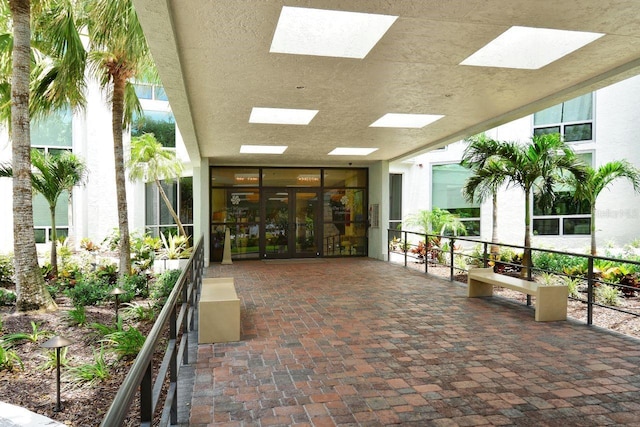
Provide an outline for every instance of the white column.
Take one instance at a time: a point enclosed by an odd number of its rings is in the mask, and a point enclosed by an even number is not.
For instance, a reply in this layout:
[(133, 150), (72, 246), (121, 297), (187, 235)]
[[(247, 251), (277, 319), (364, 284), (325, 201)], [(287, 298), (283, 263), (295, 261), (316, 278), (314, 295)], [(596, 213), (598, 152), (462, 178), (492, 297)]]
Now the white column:
[(196, 240), (203, 236), (205, 262), (205, 266), (209, 266), (210, 254), (210, 232), (211, 220), (209, 216), (210, 208), (210, 192), (209, 169), (209, 164), (208, 159), (203, 158), (198, 166), (193, 168), (193, 205), (194, 216), (193, 220), (194, 226), (194, 239)]
[(375, 204), (379, 205), (379, 228), (369, 228), (368, 251), (369, 257), (387, 261), (387, 232), (389, 221), (389, 161), (381, 161), (376, 163), (369, 168), (369, 207)]

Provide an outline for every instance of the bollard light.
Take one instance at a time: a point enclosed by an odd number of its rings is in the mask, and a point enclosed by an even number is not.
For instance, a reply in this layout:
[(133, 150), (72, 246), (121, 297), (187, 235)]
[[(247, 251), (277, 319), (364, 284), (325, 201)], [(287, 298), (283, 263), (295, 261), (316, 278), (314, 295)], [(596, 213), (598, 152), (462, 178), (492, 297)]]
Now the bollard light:
[(110, 291), (110, 294), (115, 296), (115, 317), (116, 325), (118, 324), (118, 320), (119, 300), (119, 295), (125, 294), (127, 292), (117, 287)]
[(55, 336), (50, 339), (41, 345), (41, 347), (55, 349), (56, 351), (56, 373), (57, 371), (56, 382), (57, 389), (56, 398), (56, 405), (54, 408), (54, 412), (59, 412), (63, 409), (61, 404), (60, 391), (60, 354), (61, 348), (71, 345), (73, 343), (71, 341), (63, 337), (59, 336)]

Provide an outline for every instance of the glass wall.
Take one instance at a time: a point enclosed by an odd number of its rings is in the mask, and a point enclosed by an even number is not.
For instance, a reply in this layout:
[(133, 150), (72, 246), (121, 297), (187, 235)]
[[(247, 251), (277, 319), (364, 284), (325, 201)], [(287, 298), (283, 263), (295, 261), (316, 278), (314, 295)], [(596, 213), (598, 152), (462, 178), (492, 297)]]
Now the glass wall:
[(367, 255), (367, 184), (368, 178), (367, 169), (211, 167), (211, 261), (220, 261), (223, 256), (225, 228), (230, 230), (232, 259), (285, 258), (327, 256), (344, 256)]

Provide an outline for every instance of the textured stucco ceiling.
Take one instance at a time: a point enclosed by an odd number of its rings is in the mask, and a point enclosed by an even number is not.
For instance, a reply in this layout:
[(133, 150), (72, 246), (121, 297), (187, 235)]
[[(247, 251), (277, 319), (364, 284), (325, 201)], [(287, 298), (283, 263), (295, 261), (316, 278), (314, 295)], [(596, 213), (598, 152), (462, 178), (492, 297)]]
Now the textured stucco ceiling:
[[(314, 165), (364, 165), (373, 161), (397, 159), (432, 149), (539, 110), (553, 104), (640, 73), (640, 1), (564, 0), (413, 0), (338, 0), (290, 1), (264, 0), (169, 0), (165, 2), (134, 0), (157, 66), (192, 161), (209, 157), (211, 164)], [(282, 5), (399, 16), (391, 28), (364, 59), (353, 59), (268, 53)], [(513, 25), (604, 33), (604, 37), (537, 71), (464, 66), (459, 63)], [(309, 126), (248, 124), (252, 106), (321, 110)], [(386, 112), (440, 114), (446, 117), (422, 129), (391, 129), (367, 127)], [(248, 155), (239, 153), (240, 144), (289, 145), (284, 155)], [(368, 157), (327, 156), (328, 152), (339, 146), (380, 148)]]

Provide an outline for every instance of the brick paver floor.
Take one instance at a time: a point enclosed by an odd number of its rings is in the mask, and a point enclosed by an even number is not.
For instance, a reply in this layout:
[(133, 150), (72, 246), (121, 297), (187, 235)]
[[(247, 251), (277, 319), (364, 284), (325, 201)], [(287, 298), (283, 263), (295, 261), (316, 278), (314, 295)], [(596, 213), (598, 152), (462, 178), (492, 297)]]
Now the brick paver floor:
[(242, 338), (241, 342), (199, 346), (190, 425), (245, 426), (305, 425), (310, 426), (374, 426), (398, 424), (420, 426), (577, 426), (640, 425), (640, 341), (573, 321), (545, 323), (534, 322), (532, 308), (497, 297), (486, 299), (467, 299), (465, 286), (380, 261), (360, 258), (281, 263), (249, 261), (210, 266), (205, 275), (212, 277), (233, 276), (242, 306)]

